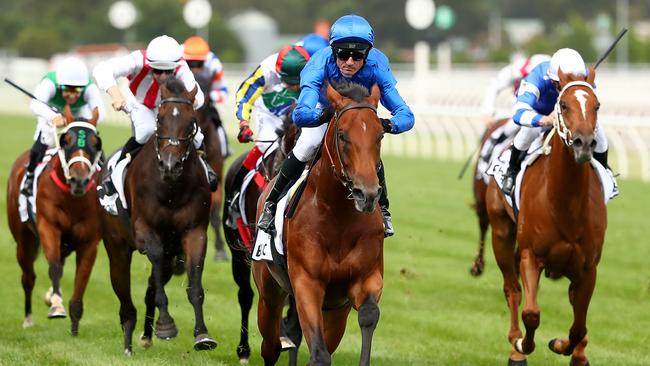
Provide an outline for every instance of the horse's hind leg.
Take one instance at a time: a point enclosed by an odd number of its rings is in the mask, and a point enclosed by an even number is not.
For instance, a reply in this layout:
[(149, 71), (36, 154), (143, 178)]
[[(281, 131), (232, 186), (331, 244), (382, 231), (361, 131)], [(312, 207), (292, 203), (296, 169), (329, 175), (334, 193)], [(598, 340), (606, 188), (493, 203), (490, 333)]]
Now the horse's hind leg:
[(571, 366), (582, 366), (588, 364), (587, 358), (584, 352), (587, 342), (586, 317), (588, 308), (595, 285), (596, 277), (596, 269), (594, 268), (587, 272), (578, 280), (572, 281), (569, 290), (569, 298), (573, 307), (574, 317), (574, 321), (569, 333), (569, 339), (554, 339), (549, 342), (549, 347), (556, 353), (567, 355), (571, 354)]
[(38, 241), (25, 227), (20, 238), (17, 242), (16, 253), (18, 262), (22, 270), (22, 274), (21, 281), (25, 296), (24, 309), (25, 318), (23, 322), (23, 328), (25, 328), (33, 326), (32, 313), (32, 293), (36, 279), (36, 275), (34, 271), (34, 262), (38, 253)]
[(97, 246), (98, 242), (93, 241), (85, 244), (80, 244), (79, 248), (76, 253), (76, 270), (74, 287), (74, 291), (69, 303), (71, 323), (71, 334), (75, 337), (78, 333), (79, 322), (83, 314), (83, 298), (87, 285), (97, 254)]
[(251, 271), (246, 252), (241, 249), (235, 249), (231, 251), (232, 255), (232, 274), (235, 281), (239, 288), (238, 293), (238, 302), (240, 307), (241, 315), (240, 341), (236, 351), (240, 361), (244, 362), (248, 360), (251, 352), (248, 340), (248, 332), (249, 314), (253, 303), (254, 293), (251, 287), (250, 276)]
[(298, 359), (298, 350), (302, 341), (302, 332), (300, 325), (296, 306), (294, 297), (290, 295), (288, 298), (288, 309), (285, 317), (283, 318), (281, 326), (281, 332), (284, 336), (288, 337), (295, 346), (289, 349), (289, 366), (296, 366)]
[(479, 220), (479, 227), (480, 231), (479, 242), (479, 248), (477, 256), (474, 261), (472, 266), (469, 273), (473, 276), (480, 276), (483, 272), (485, 263), (484, 262), (484, 258), (485, 238), (489, 225), (489, 219), (485, 200), (486, 186), (482, 180), (478, 181), (475, 178), (474, 185), (475, 202), (474, 207), (475, 211)]
[(259, 292), (258, 309), (258, 327), (263, 339), (261, 347), (261, 354), (264, 360), (264, 365), (275, 365), (280, 355), (282, 348), (280, 341), (280, 325), (284, 301), (287, 295), (276, 282), (269, 271), (266, 263), (260, 262), (254, 262), (252, 266), (255, 280)]
[(120, 321), (124, 334), (124, 353), (131, 356), (132, 350), (132, 336), (137, 320), (137, 312), (131, 298), (130, 277), (130, 270), (133, 251), (124, 244), (116, 244), (111, 242), (107, 235), (104, 235), (104, 243), (108, 255), (110, 267), (110, 274), (112, 287), (120, 302), (120, 311), (119, 309)]
[(222, 223), (222, 219), (220, 211), (221, 203), (221, 192), (220, 192), (223, 188), (219, 187), (218, 191), (212, 194), (219, 195), (213, 201), (213, 207), (211, 211), (210, 218), (210, 225), (214, 228), (215, 242), (215, 250), (214, 261), (228, 261), (228, 255), (225, 249), (224, 241), (222, 237), (221, 231)]

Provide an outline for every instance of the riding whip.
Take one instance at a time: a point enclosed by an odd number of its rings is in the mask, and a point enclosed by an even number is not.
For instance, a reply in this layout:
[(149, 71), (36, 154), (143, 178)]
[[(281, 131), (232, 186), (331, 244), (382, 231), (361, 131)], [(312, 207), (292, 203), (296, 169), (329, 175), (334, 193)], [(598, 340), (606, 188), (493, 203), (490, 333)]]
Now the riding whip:
[(594, 66), (595, 70), (608, 56), (611, 52), (616, 46), (620, 40), (626, 33), (628, 29), (627, 28), (623, 28), (609, 47), (604, 53), (597, 61)]
[(50, 108), (50, 109), (56, 113), (61, 113), (57, 108), (48, 104), (48, 103), (41, 100), (37, 98), (32, 94), (23, 88), (6, 78), (4, 78), (4, 81), (17, 89), (31, 98), (42, 103)]

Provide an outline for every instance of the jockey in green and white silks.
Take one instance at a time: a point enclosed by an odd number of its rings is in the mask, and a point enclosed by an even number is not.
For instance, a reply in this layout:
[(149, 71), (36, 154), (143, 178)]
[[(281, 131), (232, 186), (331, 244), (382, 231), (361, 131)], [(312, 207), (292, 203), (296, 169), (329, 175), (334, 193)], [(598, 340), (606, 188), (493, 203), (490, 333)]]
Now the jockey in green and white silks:
[[(29, 162), (26, 171), (26, 182), (21, 192), (28, 196), (33, 194), (33, 183), (35, 166), (42, 160), (48, 147), (55, 146), (56, 128), (65, 126), (66, 121), (62, 114), (66, 104), (70, 107), (73, 117), (89, 119), (93, 118), (93, 110), (98, 116), (98, 123), (105, 118), (105, 108), (98, 87), (90, 80), (86, 66), (81, 60), (75, 57), (69, 57), (60, 61), (56, 70), (47, 73), (36, 87), (33, 94), (39, 100), (32, 100), (30, 106), (31, 111), (37, 116), (37, 126), (34, 136), (34, 143), (31, 149)], [(60, 113), (55, 112), (42, 102), (56, 108)]]
[[(268, 232), (272, 226), (276, 207), (280, 194), (289, 183), (298, 178), (307, 161), (313, 157), (326, 132), (328, 118), (322, 118), (324, 106), (329, 105), (324, 90), (326, 83), (346, 80), (362, 85), (370, 90), (375, 83), (381, 91), (380, 101), (392, 115), (392, 119), (380, 119), (386, 133), (397, 134), (410, 130), (414, 124), (414, 116), (395, 87), (397, 82), (391, 71), (388, 59), (383, 53), (374, 47), (374, 31), (366, 19), (357, 15), (347, 15), (340, 18), (332, 25), (330, 35), (330, 48), (321, 49), (315, 53), (303, 70), (300, 77), (301, 91), (298, 103), (292, 115), (295, 124), (303, 128), (296, 145), (283, 164), (275, 184), (268, 197), (257, 227)], [(382, 187), (382, 193), (379, 202), (384, 219), (385, 236), (390, 236), (394, 234), (391, 217), (388, 211), (389, 205), (383, 167), (383, 163), (378, 172), (379, 180)]]
[[(533, 142), (540, 134), (540, 129), (550, 129), (557, 118), (554, 111), (560, 91), (559, 78), (558, 74), (560, 69), (565, 74), (571, 74), (584, 76), (588, 74), (588, 70), (580, 54), (575, 50), (568, 48), (563, 48), (554, 53), (550, 61), (542, 62), (523, 80), (519, 88), (516, 102), (513, 108), (513, 119), (515, 123), (523, 127), (515, 137), (511, 152), (509, 166), (504, 177), (503, 192), (508, 195), (512, 195), (516, 176), (527, 151)], [(608, 141), (604, 129), (597, 126), (595, 140), (597, 145), (594, 150), (594, 158), (607, 168)]]

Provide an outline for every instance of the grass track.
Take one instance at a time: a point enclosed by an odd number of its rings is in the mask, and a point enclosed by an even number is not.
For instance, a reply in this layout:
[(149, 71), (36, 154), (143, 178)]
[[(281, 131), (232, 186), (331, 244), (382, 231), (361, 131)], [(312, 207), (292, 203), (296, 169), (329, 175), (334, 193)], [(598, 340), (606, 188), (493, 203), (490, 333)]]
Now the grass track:
[[(380, 306), (382, 315), (373, 341), (373, 365), (505, 365), (510, 350), (506, 338), (508, 315), (503, 295), (501, 277), (489, 247), (486, 251), (486, 273), (479, 279), (469, 277), (468, 270), (476, 251), (477, 222), (469, 207), (471, 200), (468, 179), (456, 181), (460, 163), (385, 157), (390, 196), (397, 235), (385, 242), (385, 286)], [(167, 287), (170, 309), (179, 329), (179, 337), (170, 341), (154, 340), (154, 347), (147, 351), (134, 345), (134, 356), (128, 360), (121, 354), (122, 338), (118, 315), (118, 302), (110, 285), (107, 256), (102, 243), (85, 298), (85, 309), (78, 338), (70, 337), (70, 320), (47, 320), (47, 310), (40, 299), (49, 285), (46, 265), (42, 255), (37, 260), (37, 279), (34, 294), (34, 327), (23, 331), (23, 294), (20, 282), (20, 270), (15, 259), (15, 246), (5, 221), (0, 227), (0, 297), (4, 302), (0, 307), (0, 365), (179, 365), (238, 365), (235, 349), (239, 336), (239, 311), (229, 265), (206, 260), (204, 275), (206, 325), (220, 345), (214, 352), (196, 352), (192, 350), (193, 313), (185, 294), (185, 277), (175, 277)], [(650, 306), (649, 280), (648, 209), (650, 186), (630, 180), (619, 183), (623, 195), (609, 203), (609, 226), (596, 289), (589, 311), (588, 324), (590, 342), (587, 351), (592, 365), (650, 365), (650, 339), (648, 310)], [(571, 311), (567, 296), (568, 281), (542, 279), (540, 292), (541, 324), (536, 336), (537, 349), (529, 358), (529, 365), (568, 365), (569, 358), (552, 354), (545, 346), (549, 338), (567, 335), (571, 320)], [(30, 146), (35, 123), (32, 118), (0, 116), (0, 187), (5, 193), (8, 172), (15, 157)], [(347, 332), (332, 361), (336, 365), (357, 365), (361, 341), (355, 312), (351, 312)], [(136, 338), (142, 330), (146, 281), (150, 267), (144, 256), (134, 255), (132, 293), (139, 312)], [(99, 126), (108, 152), (125, 141), (129, 129), (112, 126)], [(251, 365), (262, 365), (259, 349), (261, 338), (257, 330), (254, 310), (251, 315)], [(62, 284), (66, 305), (72, 290), (74, 260), (69, 257)], [(306, 364), (308, 354), (303, 346), (299, 364)], [(3, 192), (0, 204), (3, 217), (6, 211)], [(208, 258), (212, 257), (214, 248), (209, 248)], [(287, 364), (285, 355), (278, 364)]]

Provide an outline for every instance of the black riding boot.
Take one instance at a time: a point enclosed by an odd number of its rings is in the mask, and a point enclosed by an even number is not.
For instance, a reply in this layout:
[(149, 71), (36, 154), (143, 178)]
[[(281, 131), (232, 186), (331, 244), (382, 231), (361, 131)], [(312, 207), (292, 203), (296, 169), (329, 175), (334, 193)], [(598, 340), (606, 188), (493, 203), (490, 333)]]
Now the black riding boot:
[(306, 163), (299, 161), (292, 152), (291, 152), (283, 163), (277, 176), (275, 183), (268, 196), (258, 223), (258, 228), (268, 233), (273, 226), (277, 203), (282, 192), (288, 187), (290, 183), (298, 179), (305, 167)]
[(207, 170), (207, 177), (210, 190), (213, 192), (217, 191), (219, 181), (218, 180), (218, 176), (212, 168), (207, 160), (207, 156), (205, 148), (205, 143), (202, 143), (200, 147), (197, 150), (197, 154), (202, 158), (204, 163)]
[(34, 172), (37, 165), (43, 158), (47, 149), (47, 145), (40, 142), (40, 133), (30, 151), (29, 162), (26, 168), (25, 179), (25, 183), (20, 193), (28, 197), (33, 196)]
[(381, 211), (383, 217), (384, 231), (384, 236), (387, 237), (393, 236), (395, 233), (393, 228), (391, 215), (389, 211), (389, 201), (387, 195), (387, 187), (384, 172), (384, 166), (382, 162), (378, 171), (378, 176), (380, 185), (382, 189), (380, 194), (379, 203)]
[(608, 164), (608, 150), (604, 151), (606, 152), (599, 153), (595, 152), (593, 154), (594, 159), (596, 160), (603, 165), (606, 169), (610, 169), (611, 170)]
[(503, 178), (503, 184), (502, 191), (507, 195), (512, 195), (516, 177), (520, 169), (521, 163), (526, 154), (525, 155), (525, 151), (520, 151), (513, 145), (511, 148), (511, 154), (508, 168)]

